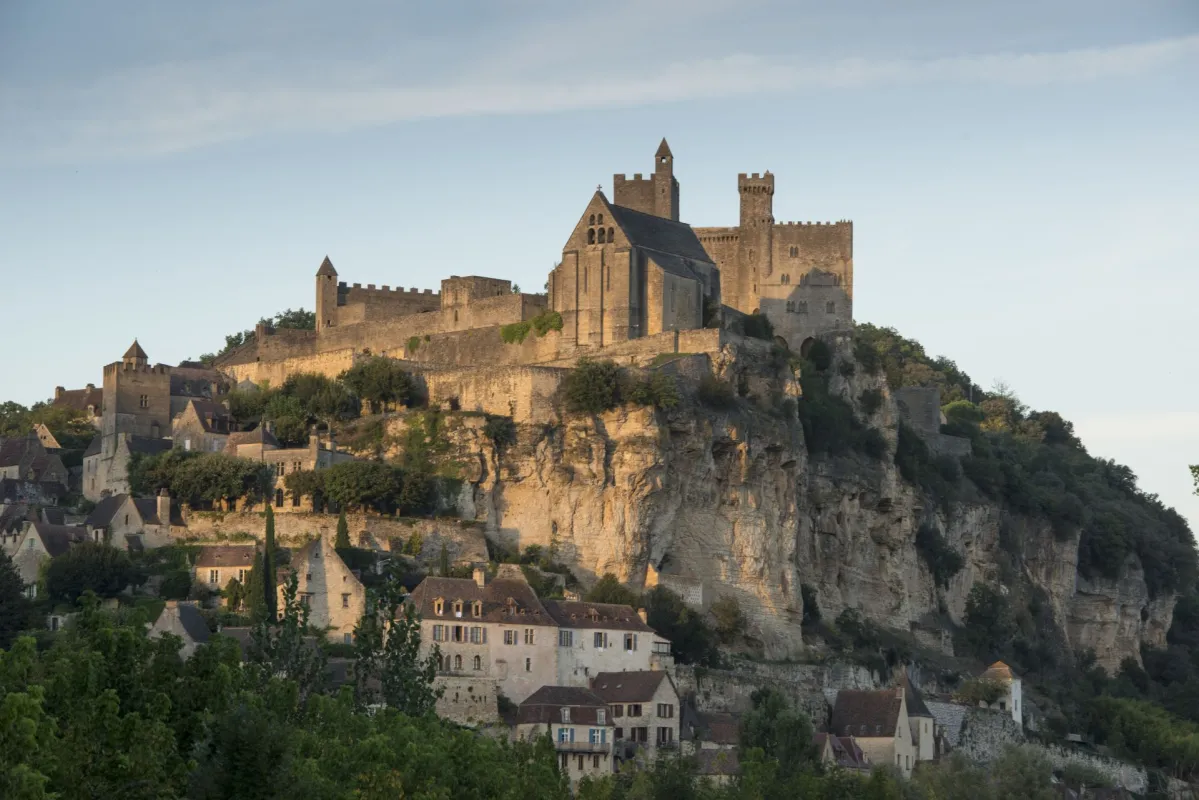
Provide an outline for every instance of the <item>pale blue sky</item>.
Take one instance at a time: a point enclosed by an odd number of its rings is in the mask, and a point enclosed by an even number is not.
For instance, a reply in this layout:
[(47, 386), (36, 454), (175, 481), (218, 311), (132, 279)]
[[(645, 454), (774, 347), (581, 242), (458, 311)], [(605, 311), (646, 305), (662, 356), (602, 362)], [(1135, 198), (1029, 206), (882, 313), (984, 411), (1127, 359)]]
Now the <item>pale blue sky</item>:
[(658, 140), (666, 135), (675, 153), (683, 219), (697, 225), (736, 224), (736, 173), (774, 171), (778, 220), (854, 220), (857, 319), (892, 326), (956, 361), (983, 385), (1002, 377), (1033, 407), (1057, 410), (1074, 421), (1091, 451), (1132, 465), (1144, 486), (1199, 523), (1185, 464), (1199, 460), (1195, 309), (1199, 293), (1199, 5), (1193, 0), (950, 1), (632, 0), (585, 4), (560, 0), (162, 3), (9, 0), (0, 4), (0, 258), (6, 291), (1, 398), (29, 403), (91, 381), (138, 336), (152, 359), (170, 363), (219, 347), (224, 335), (284, 307), (312, 306), (313, 273), (327, 252), (347, 281), (433, 288), (450, 273), (507, 277), (538, 290), (590, 193), (617, 172), (648, 172)]

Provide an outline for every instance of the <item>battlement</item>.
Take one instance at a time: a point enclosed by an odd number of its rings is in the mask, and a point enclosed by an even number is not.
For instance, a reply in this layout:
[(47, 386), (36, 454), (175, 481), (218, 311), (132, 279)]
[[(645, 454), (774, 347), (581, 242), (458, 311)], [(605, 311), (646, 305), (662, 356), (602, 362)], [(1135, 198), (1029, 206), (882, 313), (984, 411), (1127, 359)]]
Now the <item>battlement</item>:
[(105, 376), (121, 373), (131, 373), (133, 372), (151, 375), (170, 375), (170, 369), (168, 366), (160, 364), (152, 366), (148, 364), (142, 365), (137, 365), (127, 362), (115, 362), (107, 365), (102, 369)]
[(349, 285), (345, 282), (339, 282), (338, 287), (339, 294), (364, 294), (368, 293), (375, 296), (384, 297), (395, 297), (417, 295), (437, 296), (431, 289), (407, 288), (397, 286), (393, 288), (388, 285), (383, 285), (377, 289), (375, 284), (368, 284), (364, 287), (359, 282)]
[(641, 182), (650, 183), (652, 179), (646, 177), (641, 173), (634, 173), (631, 179), (625, 174), (613, 174), (613, 180), (614, 186), (629, 183), (634, 183)]
[(738, 186), (741, 191), (760, 189), (766, 189), (773, 193), (775, 185), (774, 175), (768, 171), (764, 173), (754, 173), (750, 174), (742, 173), (738, 174)]
[(852, 226), (852, 221), (848, 220), (840, 220), (836, 222), (804, 221), (789, 221), (775, 223), (778, 225), (790, 227), (798, 227), (827, 226), (831, 227), (846, 226)]

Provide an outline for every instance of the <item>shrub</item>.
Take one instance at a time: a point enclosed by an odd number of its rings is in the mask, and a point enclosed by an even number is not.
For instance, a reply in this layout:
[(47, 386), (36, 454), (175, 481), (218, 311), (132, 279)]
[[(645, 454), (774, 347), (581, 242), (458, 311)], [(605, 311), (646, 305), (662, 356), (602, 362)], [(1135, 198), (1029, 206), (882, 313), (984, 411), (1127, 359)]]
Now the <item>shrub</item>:
[(774, 334), (773, 325), (767, 317), (756, 310), (755, 312), (743, 318), (742, 331), (745, 336), (773, 342)]
[(551, 331), (560, 331), (563, 327), (563, 320), (558, 311), (547, 310), (529, 320), (517, 322), (502, 326), (500, 331), (502, 340), (507, 344), (522, 343), (531, 331), (538, 337), (544, 336)]
[(559, 312), (552, 310), (547, 310), (531, 319), (531, 323), (534, 330), (539, 337), (545, 336), (549, 331), (561, 331), (563, 327), (563, 320)]
[(77, 599), (89, 590), (101, 597), (115, 597), (132, 583), (139, 582), (139, 574), (126, 553), (104, 544), (84, 542), (71, 547), (65, 553), (51, 560), (46, 570), (45, 581), (46, 591), (53, 600), (73, 605)]
[(981, 702), (991, 706), (1006, 694), (1007, 688), (1003, 683), (987, 679), (975, 678), (963, 682), (954, 694), (954, 698), (959, 702), (967, 705), (976, 706)]
[(719, 410), (727, 410), (733, 408), (736, 404), (735, 394), (732, 386), (729, 382), (721, 380), (710, 374), (705, 374), (701, 379), (698, 386), (697, 397), (701, 403), (711, 408)]
[(169, 571), (165, 574), (159, 589), (159, 595), (166, 600), (185, 600), (189, 596), (192, 585), (192, 577), (190, 571), (185, 568), (177, 568)]
[(402, 552), (403, 554), (415, 557), (421, 554), (423, 547), (423, 536), (419, 531), (415, 531), (404, 545)]
[(510, 417), (498, 416), (488, 416), (484, 429), (484, 433), (493, 443), (497, 449), (501, 449), (516, 442), (517, 434), (515, 423)]
[(883, 360), (877, 349), (867, 340), (855, 336), (853, 348), (854, 357), (868, 375), (876, 375), (883, 368)]
[(530, 321), (522, 321), (501, 326), (500, 332), (502, 340), (507, 344), (522, 343), (528, 335), (532, 329), (532, 325)]
[(805, 357), (818, 371), (823, 372), (827, 371), (832, 364), (833, 356), (831, 349), (825, 341), (816, 338), (809, 346)]
[(971, 590), (967, 599), (963, 637), (969, 649), (982, 660), (989, 660), (999, 655), (1007, 645), (1016, 631), (1016, 627), (1007, 598), (997, 590), (984, 584), (977, 584)]
[(567, 376), (564, 382), (565, 397), (569, 411), (596, 414), (616, 407), (620, 401), (621, 376), (619, 367), (611, 361), (596, 361), (586, 358), (581, 358)]
[(868, 416), (875, 414), (882, 405), (883, 398), (881, 390), (876, 388), (863, 390), (859, 395), (858, 401), (862, 412)]
[(627, 395), (628, 401), (640, 405), (651, 405), (659, 409), (670, 409), (676, 407), (680, 399), (674, 377), (668, 374), (653, 370), (644, 380), (631, 379), (631, 384), (623, 393)]
[(949, 580), (963, 567), (962, 556), (951, 548), (935, 525), (926, 521), (917, 531), (915, 542), (917, 550), (927, 565), (937, 586), (948, 587)]
[(410, 353), (414, 353), (419, 349), (422, 339), (418, 336), (414, 335), (409, 338), (407, 342), (407, 351)]
[(386, 357), (376, 356), (360, 361), (339, 376), (339, 380), (358, 397), (369, 404), (373, 413), (380, 413), (396, 403), (409, 405), (415, 395), (415, 386), (410, 376), (401, 367), (397, 361)]
[(853, 377), (856, 373), (856, 368), (854, 363), (849, 360), (841, 360), (838, 365), (838, 373), (843, 377), (848, 378)]
[(722, 595), (711, 604), (710, 611), (715, 621), (714, 629), (722, 644), (728, 644), (734, 641), (738, 635), (744, 632), (747, 620), (736, 598), (731, 595)]

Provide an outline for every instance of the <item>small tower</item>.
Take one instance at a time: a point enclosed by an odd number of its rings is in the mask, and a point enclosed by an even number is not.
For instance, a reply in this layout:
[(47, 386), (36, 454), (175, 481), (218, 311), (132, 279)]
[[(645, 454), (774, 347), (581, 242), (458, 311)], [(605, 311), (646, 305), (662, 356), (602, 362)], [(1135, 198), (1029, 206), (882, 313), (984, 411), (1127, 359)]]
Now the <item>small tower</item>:
[(673, 155), (665, 138), (663, 138), (655, 154), (655, 167), (653, 180), (654, 202), (654, 215), (676, 221), (679, 221), (679, 201), (680, 193), (679, 184), (673, 174)]
[(730, 297), (726, 294), (726, 303), (745, 313), (751, 313), (758, 309), (761, 281), (772, 273), (774, 175), (768, 171), (760, 175), (756, 172), (749, 176), (743, 173), (738, 176), (738, 189), (740, 197), (740, 227), (739, 231), (737, 274), (734, 288), (737, 295)]
[(122, 358), (122, 363), (127, 366), (138, 367), (146, 367), (149, 358), (136, 339)]
[(337, 272), (326, 255), (316, 274), (316, 295), (315, 304), (316, 328), (318, 332), (336, 324), (338, 289)]

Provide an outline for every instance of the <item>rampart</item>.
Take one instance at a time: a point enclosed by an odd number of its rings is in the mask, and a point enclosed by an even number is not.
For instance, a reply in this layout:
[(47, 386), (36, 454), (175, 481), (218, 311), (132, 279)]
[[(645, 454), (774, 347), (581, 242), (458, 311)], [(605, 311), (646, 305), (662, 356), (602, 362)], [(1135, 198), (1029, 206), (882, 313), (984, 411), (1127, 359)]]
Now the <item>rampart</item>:
[(516, 423), (537, 423), (553, 421), (556, 417), (553, 398), (565, 374), (565, 370), (551, 367), (521, 366), (439, 369), (415, 365), (414, 371), (424, 382), (430, 405), (444, 405), (457, 410), (478, 412), (511, 417)]

